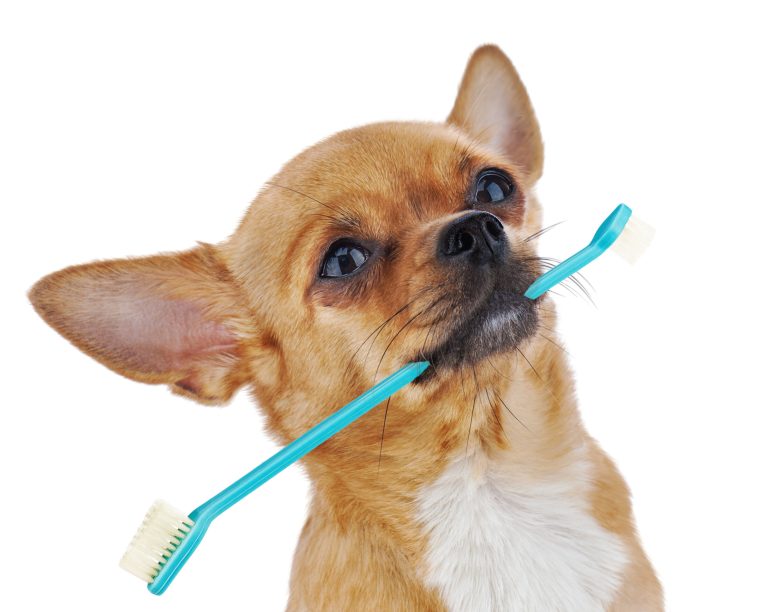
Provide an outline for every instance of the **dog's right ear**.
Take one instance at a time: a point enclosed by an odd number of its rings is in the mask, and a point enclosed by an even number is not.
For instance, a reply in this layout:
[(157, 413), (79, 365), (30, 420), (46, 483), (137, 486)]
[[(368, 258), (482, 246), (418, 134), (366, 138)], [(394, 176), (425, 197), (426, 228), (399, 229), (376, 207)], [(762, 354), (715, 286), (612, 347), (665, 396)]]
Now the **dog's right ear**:
[(542, 175), (543, 161), (543, 144), (538, 123), (525, 87), (511, 62), (499, 48), (493, 45), (487, 45), (477, 49), (471, 57), (465, 70), (455, 103), (447, 122), (462, 129), (478, 141), (483, 143), (523, 169), (529, 184), (533, 184)]
[(202, 402), (215, 404), (225, 402), (249, 379), (247, 361), (243, 358), (246, 340), (252, 336), (251, 319), (240, 292), (212, 245), (203, 245), (187, 252), (142, 258), (98, 262), (64, 269), (43, 278), (29, 291), (29, 298), (42, 318), (77, 347), (111, 369), (127, 377), (141, 382), (170, 384), (172, 390)]

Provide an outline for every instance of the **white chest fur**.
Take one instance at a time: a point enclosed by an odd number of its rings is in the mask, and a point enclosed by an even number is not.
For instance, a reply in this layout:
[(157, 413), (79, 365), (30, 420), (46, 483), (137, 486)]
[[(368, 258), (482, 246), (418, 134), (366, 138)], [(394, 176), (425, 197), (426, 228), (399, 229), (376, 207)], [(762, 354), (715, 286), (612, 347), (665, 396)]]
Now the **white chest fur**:
[(529, 484), (515, 479), (507, 466), (489, 464), (482, 454), (453, 462), (436, 481), (421, 490), (418, 499), (418, 515), (429, 535), (426, 582), (440, 592), (449, 609), (455, 612), (512, 611), (561, 611), (584, 612), (605, 610), (618, 589), (627, 559), (624, 547), (618, 537), (602, 528), (588, 510), (587, 493), (589, 488), (584, 460), (554, 481)]

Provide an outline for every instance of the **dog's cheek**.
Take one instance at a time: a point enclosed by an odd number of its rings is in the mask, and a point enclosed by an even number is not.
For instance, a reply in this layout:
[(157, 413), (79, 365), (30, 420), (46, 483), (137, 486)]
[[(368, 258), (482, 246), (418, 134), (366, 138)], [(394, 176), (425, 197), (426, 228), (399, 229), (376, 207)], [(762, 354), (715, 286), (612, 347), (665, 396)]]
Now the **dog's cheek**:
[(542, 207), (535, 193), (532, 192), (525, 195), (525, 213), (522, 228), (522, 232), (524, 236), (529, 236), (540, 230), (542, 226)]
[(266, 392), (277, 391), (284, 386), (286, 375), (286, 365), (281, 345), (275, 335), (271, 333), (263, 333), (257, 342), (248, 347), (250, 370), (252, 374), (252, 381), (259, 391)]

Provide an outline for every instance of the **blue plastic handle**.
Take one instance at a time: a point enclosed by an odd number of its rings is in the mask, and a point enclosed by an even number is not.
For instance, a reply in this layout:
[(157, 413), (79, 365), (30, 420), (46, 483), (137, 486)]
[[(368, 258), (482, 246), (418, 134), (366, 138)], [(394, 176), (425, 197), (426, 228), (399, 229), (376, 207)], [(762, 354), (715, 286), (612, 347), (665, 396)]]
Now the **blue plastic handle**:
[(157, 595), (162, 594), (194, 551), (212, 522), (216, 517), (292, 464), (389, 397), (422, 374), (431, 364), (426, 361), (409, 363), (319, 423), (247, 474), (194, 510), (189, 516), (194, 523), (175, 551), (167, 557), (158, 574), (148, 586), (149, 591)]
[(536, 299), (553, 287), (578, 271), (605, 252), (621, 234), (626, 226), (633, 212), (626, 204), (619, 204), (603, 222), (596, 232), (590, 244), (562, 262), (541, 276), (529, 286), (524, 295), (531, 299)]

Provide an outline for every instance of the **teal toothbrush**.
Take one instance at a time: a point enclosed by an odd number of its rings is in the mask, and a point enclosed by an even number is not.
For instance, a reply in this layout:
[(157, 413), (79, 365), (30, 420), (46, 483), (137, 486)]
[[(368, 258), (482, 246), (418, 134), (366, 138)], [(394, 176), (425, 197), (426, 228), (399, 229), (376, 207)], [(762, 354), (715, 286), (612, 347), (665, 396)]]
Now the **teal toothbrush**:
[[(247, 474), (187, 515), (160, 501), (156, 502), (149, 511), (119, 565), (147, 582), (149, 591), (157, 595), (164, 592), (197, 547), (214, 519), (267, 481), (422, 374), (431, 365), (426, 361), (409, 363), (312, 428)], [(646, 248), (652, 237), (653, 229), (634, 218), (631, 209), (621, 203), (600, 226), (590, 244), (537, 279), (526, 291), (525, 296), (534, 300), (566, 278), (572, 275), (613, 246), (630, 261), (634, 261)]]
[(536, 299), (556, 285), (580, 270), (613, 246), (615, 251), (632, 263), (640, 257), (652, 240), (654, 232), (652, 227), (633, 216), (631, 208), (624, 204), (619, 204), (603, 222), (588, 245), (541, 276), (532, 283), (524, 294), (527, 298)]

